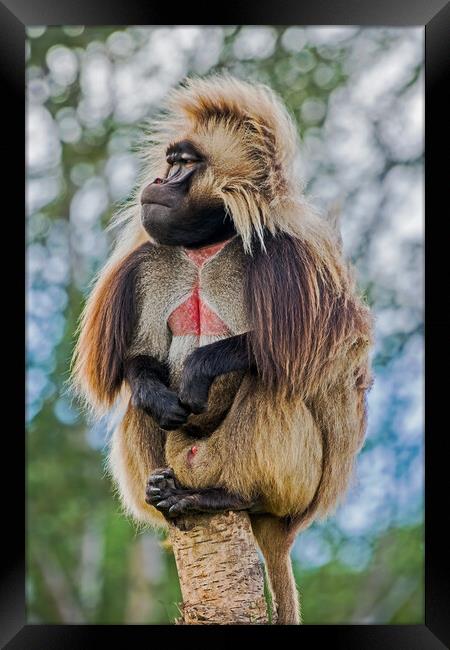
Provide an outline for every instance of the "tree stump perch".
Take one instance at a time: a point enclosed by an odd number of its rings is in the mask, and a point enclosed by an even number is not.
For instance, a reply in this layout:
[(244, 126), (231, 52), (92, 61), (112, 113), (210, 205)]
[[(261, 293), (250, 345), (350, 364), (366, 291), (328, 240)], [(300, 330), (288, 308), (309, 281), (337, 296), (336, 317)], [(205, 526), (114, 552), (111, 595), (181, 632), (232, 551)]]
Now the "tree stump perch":
[(171, 524), (169, 533), (175, 557), (183, 601), (181, 609), (182, 618), (177, 622), (183, 624), (265, 624), (269, 622), (266, 602), (264, 594), (264, 578), (263, 567), (258, 555), (248, 513), (231, 511), (224, 513), (186, 516), (177, 521), (177, 525)]

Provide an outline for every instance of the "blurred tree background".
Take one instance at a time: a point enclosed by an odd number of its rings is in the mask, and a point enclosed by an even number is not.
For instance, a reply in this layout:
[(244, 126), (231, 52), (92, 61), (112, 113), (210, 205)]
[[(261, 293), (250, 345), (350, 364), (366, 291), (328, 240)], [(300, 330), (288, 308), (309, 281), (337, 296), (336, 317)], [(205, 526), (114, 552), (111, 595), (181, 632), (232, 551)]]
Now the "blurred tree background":
[(115, 208), (130, 195), (138, 174), (136, 147), (144, 120), (155, 113), (166, 93), (186, 75), (226, 70), (242, 78), (266, 82), (281, 95), (297, 122), (303, 151), (298, 165), (307, 193), (320, 208), (340, 205), (345, 252), (356, 264), (358, 280), (376, 314), (375, 384), (369, 396), (369, 430), (352, 489), (334, 517), (315, 524), (298, 538), (292, 554), (306, 623), (423, 623), (423, 405), (422, 281), (423, 179), (423, 28), (388, 29), (273, 27), (29, 27), (27, 42), (27, 431), (27, 597), (29, 622), (82, 623), (170, 623), (175, 618), (180, 595), (173, 559), (154, 531), (139, 529), (124, 516), (103, 469), (108, 437), (106, 422), (90, 423), (70, 399), (65, 386), (78, 316), (93, 276), (105, 259), (111, 242), (105, 228)]

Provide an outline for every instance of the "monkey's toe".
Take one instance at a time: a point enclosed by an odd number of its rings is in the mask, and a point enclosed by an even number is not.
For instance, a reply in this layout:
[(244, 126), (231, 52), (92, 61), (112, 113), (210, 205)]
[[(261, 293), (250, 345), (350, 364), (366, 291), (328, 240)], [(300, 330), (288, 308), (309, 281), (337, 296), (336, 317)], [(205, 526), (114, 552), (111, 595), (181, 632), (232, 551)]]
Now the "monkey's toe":
[(176, 493), (165, 493), (165, 498), (163, 498), (161, 493), (157, 496), (155, 492), (153, 505), (169, 518), (174, 518), (189, 512), (199, 511), (199, 494), (194, 493), (190, 490), (176, 490)]
[(164, 480), (171, 480), (175, 483), (175, 475), (173, 469), (169, 467), (165, 467), (163, 468), (159, 468), (153, 471), (151, 475), (149, 476), (148, 481), (149, 484), (157, 484)]
[[(179, 517), (188, 513), (215, 513), (223, 511), (236, 510), (252, 510), (258, 505), (256, 501), (243, 499), (240, 495), (229, 493), (226, 489), (220, 488), (192, 489), (180, 487), (173, 488), (169, 487), (161, 489), (150, 488), (148, 494), (151, 504), (161, 511), (166, 517), (171, 518)], [(257, 507), (255, 511), (259, 511)]]
[(171, 468), (161, 468), (154, 471), (150, 476), (147, 482), (145, 498), (146, 503), (156, 506), (157, 502), (162, 500), (173, 490), (177, 490), (177, 485), (173, 471)]
[(145, 502), (150, 505), (157, 507), (160, 502), (165, 500), (170, 494), (170, 488), (166, 488), (162, 486), (160, 487), (153, 487), (148, 485), (146, 489), (145, 498)]
[(195, 501), (198, 496), (192, 489), (184, 488), (177, 481), (171, 468), (164, 468), (155, 471), (150, 476), (147, 482), (145, 498), (146, 503), (153, 506), (159, 510), (167, 517), (174, 517), (188, 510), (192, 510)]
[(170, 503), (168, 503), (169, 507), (167, 515), (170, 517), (177, 517), (181, 515), (187, 514), (189, 512), (201, 511), (198, 494), (190, 494), (180, 498), (179, 497), (172, 499)]

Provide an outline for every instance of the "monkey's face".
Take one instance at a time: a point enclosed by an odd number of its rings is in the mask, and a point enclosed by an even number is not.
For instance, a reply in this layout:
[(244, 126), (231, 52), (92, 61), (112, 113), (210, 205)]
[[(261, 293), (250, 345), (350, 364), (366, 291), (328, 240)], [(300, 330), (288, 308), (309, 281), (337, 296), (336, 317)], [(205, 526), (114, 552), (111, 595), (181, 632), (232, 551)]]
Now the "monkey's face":
[(232, 219), (227, 214), (223, 201), (207, 193), (199, 196), (198, 187), (208, 172), (208, 160), (191, 141), (184, 140), (170, 146), (166, 151), (167, 168), (165, 176), (156, 179), (145, 187), (141, 195), (142, 212), (141, 217), (143, 226), (150, 236), (159, 244), (171, 246), (183, 246), (189, 248), (201, 247), (228, 239), (236, 233)]

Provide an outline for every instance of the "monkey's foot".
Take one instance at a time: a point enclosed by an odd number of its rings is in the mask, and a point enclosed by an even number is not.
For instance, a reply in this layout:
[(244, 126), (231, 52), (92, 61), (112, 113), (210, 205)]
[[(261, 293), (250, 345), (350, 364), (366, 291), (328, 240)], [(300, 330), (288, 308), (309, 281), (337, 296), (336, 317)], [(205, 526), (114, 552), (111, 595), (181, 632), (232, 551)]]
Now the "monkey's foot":
[(159, 510), (168, 518), (173, 518), (190, 513), (214, 513), (231, 510), (253, 510), (256, 504), (252, 501), (245, 500), (238, 495), (230, 493), (223, 488), (210, 488), (200, 489), (184, 488), (179, 484), (170, 468), (165, 468), (154, 472), (149, 478), (146, 491), (146, 502)]

